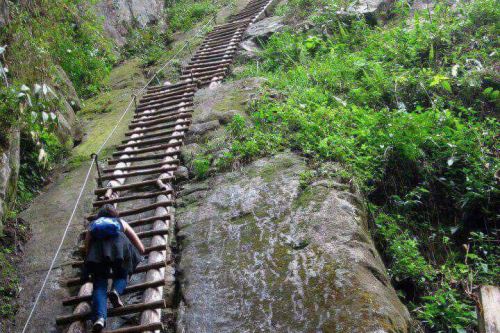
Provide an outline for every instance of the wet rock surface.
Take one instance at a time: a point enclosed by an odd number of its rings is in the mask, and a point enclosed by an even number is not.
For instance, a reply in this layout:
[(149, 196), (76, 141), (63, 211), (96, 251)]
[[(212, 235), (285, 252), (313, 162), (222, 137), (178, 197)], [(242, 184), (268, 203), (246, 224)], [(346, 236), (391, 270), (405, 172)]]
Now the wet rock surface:
[(271, 16), (255, 23), (248, 28), (243, 37), (243, 40), (240, 44), (241, 49), (238, 52), (238, 57), (240, 61), (243, 61), (256, 58), (261, 48), (260, 46), (264, 44), (271, 36), (273, 34), (282, 30), (285, 26), (283, 22), (283, 18), (278, 16)]
[(338, 15), (346, 17), (351, 17), (361, 15), (363, 15), (369, 22), (376, 23), (381, 20), (385, 20), (388, 15), (390, 10), (394, 4), (394, 0), (359, 0), (352, 3), (346, 8), (337, 12)]
[[(192, 181), (181, 185), (176, 213), (180, 259), (178, 263), (178, 274), (182, 297), (177, 324), (177, 332), (408, 332), (409, 312), (398, 299), (390, 283), (382, 262), (370, 238), (362, 205), (350, 186), (331, 179), (320, 179), (304, 188), (300, 183), (300, 175), (307, 170), (306, 161), (289, 151), (275, 156), (260, 159), (238, 170), (217, 174), (204, 181)], [(223, 84), (214, 89), (203, 89), (196, 94), (193, 122), (205, 122), (225, 112), (246, 116), (247, 101), (256, 95), (261, 79), (248, 79)], [(191, 158), (208, 147), (215, 154), (224, 150), (225, 133), (222, 125), (217, 130), (205, 133), (198, 142), (184, 147), (183, 158)]]
[(400, 302), (391, 286), (383, 265), (368, 234), (363, 214), (351, 192), (336, 188), (333, 182), (325, 181), (314, 183), (304, 190), (300, 189), (300, 173), (306, 170), (305, 161), (290, 152), (261, 159), (238, 171), (218, 175), (197, 186), (197, 191), (188, 191), (193, 185), (186, 186), (184, 200), (187, 204), (176, 211), (182, 257), (179, 265), (183, 298), (177, 328), (181, 332), (246, 332), (260, 331), (301, 332), (406, 332), (409, 318), (407, 310)]
[(9, 206), (15, 193), (16, 186), (19, 173), (20, 153), (20, 133), (18, 129), (14, 128), (6, 136), (6, 142), (0, 145), (0, 232), (2, 229), (1, 219), (5, 213)]
[(104, 29), (108, 35), (120, 46), (126, 42), (126, 36), (130, 27), (135, 24), (142, 28), (153, 24), (162, 23), (162, 16), (164, 5), (164, 0), (102, 0), (97, 5), (98, 13), (104, 17)]

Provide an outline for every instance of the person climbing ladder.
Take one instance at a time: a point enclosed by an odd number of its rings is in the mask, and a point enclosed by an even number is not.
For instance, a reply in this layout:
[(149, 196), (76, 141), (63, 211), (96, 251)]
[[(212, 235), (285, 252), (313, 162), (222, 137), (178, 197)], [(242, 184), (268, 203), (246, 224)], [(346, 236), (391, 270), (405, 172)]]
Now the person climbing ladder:
[(100, 208), (96, 219), (90, 223), (85, 236), (85, 250), (86, 258), (82, 273), (82, 279), (87, 280), (91, 278), (93, 284), (92, 303), (92, 310), (93, 332), (101, 332), (106, 325), (107, 311), (107, 294), (108, 278), (113, 278), (113, 283), (109, 295), (109, 299), (113, 307), (123, 307), (120, 297), (127, 284), (128, 275), (132, 274), (136, 267), (143, 259), (140, 254), (144, 254), (144, 245), (131, 227), (126, 222), (119, 218), (119, 213), (113, 205), (107, 204)]

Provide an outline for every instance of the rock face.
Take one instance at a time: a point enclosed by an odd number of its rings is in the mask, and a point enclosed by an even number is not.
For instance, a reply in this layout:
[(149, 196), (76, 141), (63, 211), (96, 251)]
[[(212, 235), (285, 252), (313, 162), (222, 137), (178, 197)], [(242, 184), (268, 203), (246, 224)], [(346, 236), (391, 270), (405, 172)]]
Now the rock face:
[(383, 265), (370, 239), (362, 212), (357, 205), (355, 196), (334, 182), (320, 181), (300, 191), (300, 174), (306, 170), (305, 161), (291, 153), (284, 153), (276, 156), (259, 160), (237, 172), (219, 175), (201, 184), (187, 186), (185, 200), (188, 204), (177, 212), (182, 258), (180, 264), (184, 302), (178, 324), (179, 332), (235, 332), (267, 331), (296, 332), (407, 332), (409, 314), (400, 302), (391, 286)]
[(5, 213), (15, 193), (19, 171), (20, 151), (20, 134), (18, 129), (13, 129), (6, 138), (8, 138), (6, 147), (0, 147), (0, 232), (2, 229), (1, 219)]
[(358, 0), (350, 5), (349, 7), (344, 10), (338, 11), (337, 14), (343, 16), (364, 15), (369, 22), (375, 23), (380, 20), (384, 20), (387, 16), (389, 11), (392, 7), (394, 3), (394, 0)]
[(1, 27), (7, 24), (9, 20), (9, 12), (8, 1), (6, 0), (0, 0), (0, 27)]
[(278, 16), (273, 16), (264, 19), (255, 23), (248, 28), (244, 35), (243, 40), (240, 44), (241, 49), (239, 53), (240, 60), (252, 59), (256, 57), (261, 45), (266, 42), (271, 36), (273, 34), (282, 30), (285, 26), (283, 22), (283, 18)]
[(130, 27), (135, 24), (142, 28), (149, 25), (164, 22), (162, 17), (164, 6), (164, 0), (101, 0), (97, 5), (98, 12), (104, 17), (104, 28), (109, 37), (115, 40), (116, 44), (121, 46), (126, 42), (125, 37)]
[[(307, 170), (306, 161), (289, 151), (270, 157), (260, 159), (236, 171), (217, 174), (207, 180), (184, 184), (176, 213), (180, 254), (179, 271), (182, 299), (177, 325), (179, 332), (373, 332), (408, 332), (409, 314), (398, 298), (388, 279), (384, 266), (370, 238), (363, 208), (357, 196), (348, 186), (331, 179), (320, 179), (304, 188), (300, 181), (300, 175)], [(214, 90), (206, 89), (198, 93), (194, 119), (211, 119), (210, 113), (219, 114), (221, 105), (210, 101), (221, 101), (227, 95), (218, 95), (225, 90), (224, 85)], [(211, 134), (207, 134), (196, 144), (198, 150), (224, 140), (221, 127)], [(238, 91), (245, 98), (247, 83), (238, 81), (229, 84), (235, 97)], [(247, 103), (234, 103), (228, 109), (243, 115)]]

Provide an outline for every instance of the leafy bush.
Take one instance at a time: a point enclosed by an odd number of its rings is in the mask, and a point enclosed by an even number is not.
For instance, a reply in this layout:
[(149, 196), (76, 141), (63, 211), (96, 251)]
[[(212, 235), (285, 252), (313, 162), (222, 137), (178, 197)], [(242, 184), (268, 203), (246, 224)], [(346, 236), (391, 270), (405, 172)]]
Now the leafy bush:
[(167, 45), (172, 41), (171, 32), (169, 31), (163, 31), (163, 28), (158, 26), (149, 27), (138, 29), (132, 29), (129, 33), (126, 44), (124, 46), (122, 52), (123, 56), (127, 58), (134, 56), (138, 56), (142, 58), (146, 66), (154, 64), (164, 55)]
[(3, 28), (1, 42), (11, 45), (8, 56), (12, 64), (12, 72), (15, 78), (21, 79), (26, 83), (32, 84), (50, 76), (51, 69), (54, 64), (58, 64), (65, 70), (80, 96), (87, 97), (97, 92), (101, 86), (101, 81), (110, 70), (115, 59), (111, 51), (111, 42), (104, 37), (102, 31), (102, 22), (98, 20), (94, 12), (93, 2), (81, 0), (43, 0), (36, 3), (16, 4), (10, 7), (13, 20)]

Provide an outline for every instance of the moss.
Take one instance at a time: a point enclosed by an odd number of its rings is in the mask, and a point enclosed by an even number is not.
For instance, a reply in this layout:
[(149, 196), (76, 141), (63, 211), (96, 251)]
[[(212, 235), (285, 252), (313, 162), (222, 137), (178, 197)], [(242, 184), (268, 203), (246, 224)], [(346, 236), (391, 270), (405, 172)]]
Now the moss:
[(271, 161), (273, 162), (267, 164), (261, 168), (258, 169), (258, 174), (263, 180), (267, 182), (271, 182), (279, 175), (285, 170), (289, 169), (295, 165), (295, 161), (291, 158), (280, 158)]
[[(136, 59), (132, 59), (116, 67), (105, 81), (105, 86), (110, 90), (96, 97), (86, 101), (84, 107), (79, 114), (82, 120), (85, 124), (85, 129), (86, 135), (83, 141), (73, 152), (70, 165), (74, 167), (78, 166), (81, 162), (89, 159), (90, 154), (94, 153), (106, 139), (113, 127), (111, 126), (117, 123), (128, 105), (134, 92), (143, 86), (145, 80), (140, 67), (140, 60)], [(133, 108), (131, 108), (118, 127), (116, 131), (108, 143), (106, 149), (102, 152), (100, 157), (107, 157), (112, 150), (112, 146), (119, 143), (122, 139), (123, 135), (128, 129), (128, 124), (132, 118), (133, 114)]]

